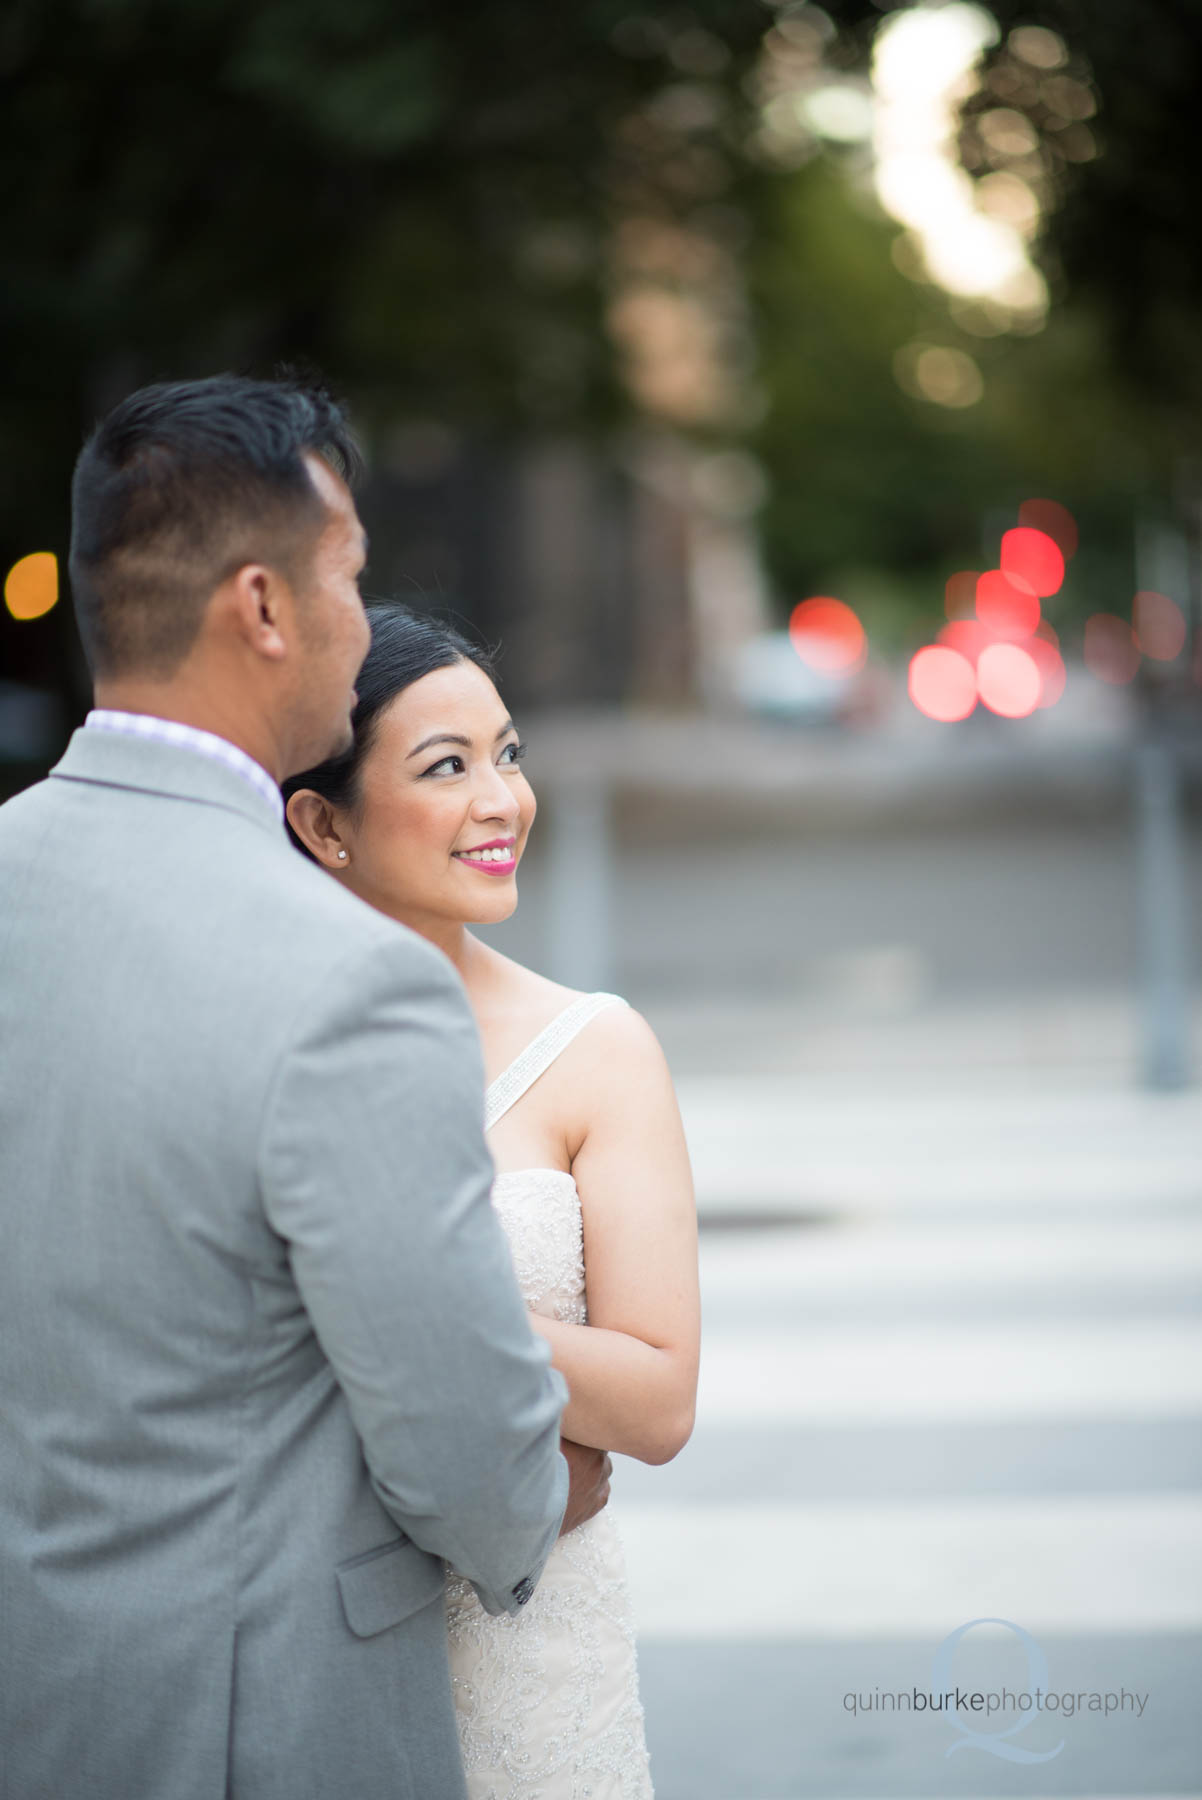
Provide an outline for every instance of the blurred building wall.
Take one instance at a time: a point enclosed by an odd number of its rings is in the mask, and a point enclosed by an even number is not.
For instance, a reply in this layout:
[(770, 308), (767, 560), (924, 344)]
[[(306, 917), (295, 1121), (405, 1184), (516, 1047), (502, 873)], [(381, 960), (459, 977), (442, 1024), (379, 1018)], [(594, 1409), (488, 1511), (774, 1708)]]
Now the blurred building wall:
[(578, 703), (680, 705), (723, 698), (734, 652), (745, 637), (762, 628), (766, 609), (751, 526), (696, 492), (691, 477), (697, 454), (670, 437), (653, 438), (612, 457), (577, 439), (555, 437), (512, 445), (464, 442), (432, 427), (403, 427), (382, 441), (374, 472), (359, 500), (372, 543), (365, 593), (410, 599), (415, 607), (468, 620), (488, 640), (502, 643), (505, 690), (520, 704), (551, 708)]

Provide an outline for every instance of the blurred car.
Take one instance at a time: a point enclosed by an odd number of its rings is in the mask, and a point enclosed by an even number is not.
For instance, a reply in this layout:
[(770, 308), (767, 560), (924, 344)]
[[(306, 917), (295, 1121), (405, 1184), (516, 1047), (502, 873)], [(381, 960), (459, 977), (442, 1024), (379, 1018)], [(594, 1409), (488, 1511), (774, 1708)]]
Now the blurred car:
[(887, 703), (890, 685), (884, 672), (869, 665), (838, 673), (822, 672), (808, 665), (798, 654), (787, 631), (760, 634), (746, 641), (737, 654), (734, 672), (734, 691), (740, 707), (755, 717), (812, 725), (866, 723), (878, 717)]

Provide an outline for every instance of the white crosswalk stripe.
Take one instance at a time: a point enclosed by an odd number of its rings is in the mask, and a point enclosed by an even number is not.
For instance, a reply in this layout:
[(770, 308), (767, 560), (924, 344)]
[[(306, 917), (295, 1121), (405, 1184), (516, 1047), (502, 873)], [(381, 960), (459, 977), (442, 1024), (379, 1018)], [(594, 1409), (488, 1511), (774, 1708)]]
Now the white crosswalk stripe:
[[(615, 1489), (644, 1652), (653, 1670), (690, 1651), (764, 1673), (752, 1650), (797, 1656), (808, 1671), (822, 1646), (873, 1681), (903, 1643), (921, 1660), (966, 1620), (1007, 1618), (1044, 1641), (1118, 1644), (1185, 1643), (1202, 1630), (1202, 1494), (1186, 1440), (1202, 1427), (1202, 1120), (1199, 1097), (1046, 1096), (1024, 1110), (1011, 1095), (799, 1103), (795, 1083), (695, 1083), (685, 1096), (702, 1213), (725, 1227), (702, 1233), (704, 1344), (696, 1436), (681, 1460)], [(660, 1740), (657, 1753), (665, 1800), (745, 1800), (726, 1775), (707, 1787), (673, 1785), (673, 1746)], [(1171, 1759), (1157, 1764), (1165, 1795), (1187, 1771)], [(891, 1492), (888, 1458), (905, 1451), (905, 1479)], [(779, 1789), (762, 1775), (746, 1794), (769, 1800)], [(833, 1485), (821, 1479), (820, 1458), (838, 1463)], [(1180, 1736), (1185, 1714), (1161, 1725)]]
[(819, 1089), (800, 1096), (795, 1078), (736, 1079), (694, 1077), (681, 1085), (681, 1103), (696, 1168), (699, 1206), (705, 1211), (949, 1213), (957, 1220), (1002, 1209), (1012, 1217), (1070, 1215), (1092, 1224), (1101, 1212), (1119, 1216), (1162, 1209), (1196, 1215), (1202, 1200), (1202, 1161), (1198, 1154), (1202, 1109), (1197, 1093), (1150, 1095), (1120, 1090), (1051, 1093), (1002, 1087), (993, 1093), (946, 1082), (936, 1091), (887, 1090), (863, 1097)]
[[(1194, 1496), (1075, 1496), (1029, 1500), (933, 1502), (705, 1505), (623, 1508), (621, 1522), (641, 1631), (646, 1637), (781, 1640), (800, 1636), (866, 1639), (928, 1636), (935, 1642), (966, 1618), (1011, 1618), (1035, 1633), (1070, 1630), (1113, 1633), (1202, 1630), (1202, 1583), (1183, 1579), (1183, 1572), (1202, 1568), (1202, 1500)], [(765, 1574), (748, 1581), (748, 1562)]]
[(782, 1422), (864, 1424), (902, 1420), (969, 1423), (992, 1419), (1202, 1415), (1202, 1323), (1163, 1323), (1150, 1319), (1121, 1324), (1007, 1325), (863, 1323), (799, 1332), (713, 1328), (704, 1350), (698, 1405), (700, 1426)]

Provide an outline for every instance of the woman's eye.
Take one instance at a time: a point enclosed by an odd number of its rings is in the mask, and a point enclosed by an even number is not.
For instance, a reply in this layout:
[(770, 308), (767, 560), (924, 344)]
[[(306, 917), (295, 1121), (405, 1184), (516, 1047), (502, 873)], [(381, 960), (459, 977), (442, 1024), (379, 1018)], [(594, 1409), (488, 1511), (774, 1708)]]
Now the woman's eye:
[(525, 755), (527, 747), (524, 742), (515, 742), (505, 747), (500, 758), (503, 765), (515, 767)]
[(455, 753), (440, 760), (425, 771), (425, 775), (435, 775), (441, 772), (462, 773), (465, 765), (462, 758)]

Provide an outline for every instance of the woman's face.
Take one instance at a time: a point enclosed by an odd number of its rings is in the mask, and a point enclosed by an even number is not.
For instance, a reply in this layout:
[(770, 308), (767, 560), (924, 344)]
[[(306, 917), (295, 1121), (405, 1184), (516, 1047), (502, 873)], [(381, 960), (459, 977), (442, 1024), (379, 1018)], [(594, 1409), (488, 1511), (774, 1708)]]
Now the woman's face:
[(517, 903), (516, 872), (536, 809), (535, 798), (520, 768), (521, 745), (515, 728), (490, 678), (472, 662), (464, 662), (434, 671), (406, 688), (379, 716), (375, 739), (361, 767), (359, 804), (354, 814), (338, 821), (348, 855), (345, 883), (370, 904), (420, 931), (448, 923), (495, 922), (509, 917)]

